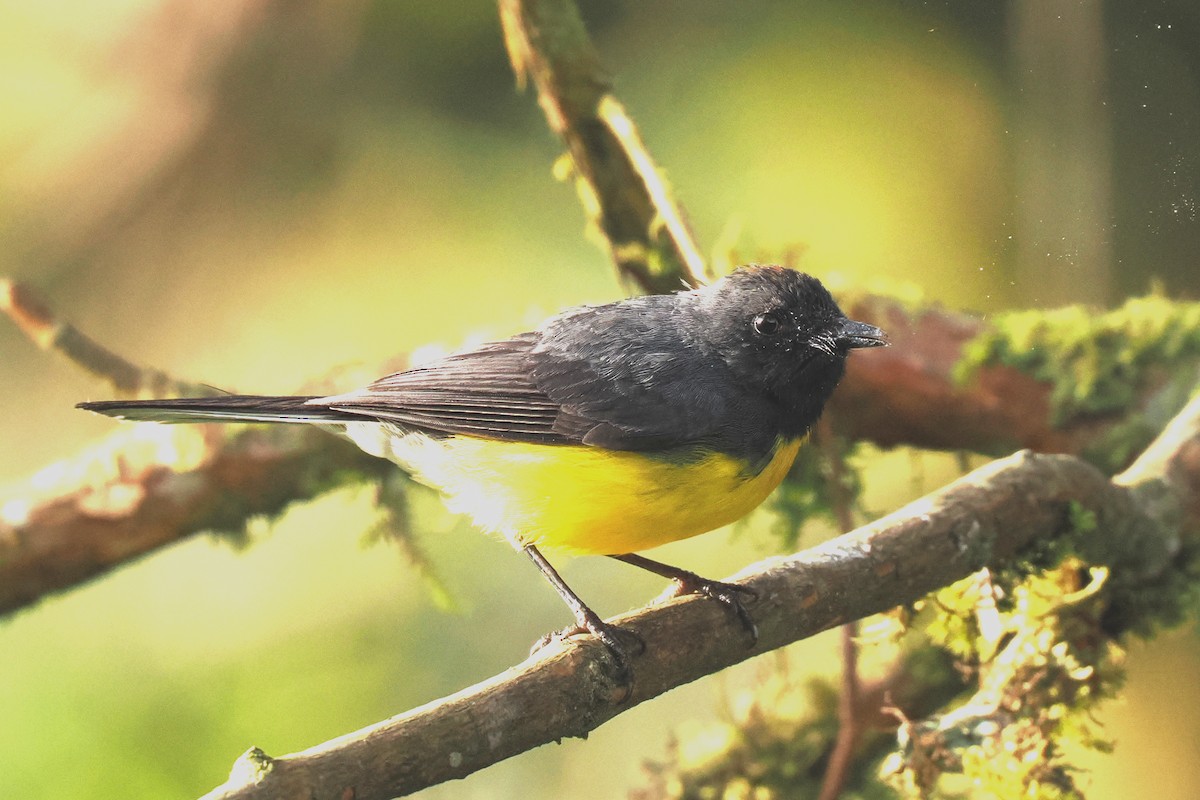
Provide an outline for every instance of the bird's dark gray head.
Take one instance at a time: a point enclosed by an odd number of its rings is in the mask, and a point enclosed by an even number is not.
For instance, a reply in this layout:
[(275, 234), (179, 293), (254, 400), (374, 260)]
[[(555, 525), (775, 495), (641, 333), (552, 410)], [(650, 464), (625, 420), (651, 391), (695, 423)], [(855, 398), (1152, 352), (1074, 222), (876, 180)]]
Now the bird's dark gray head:
[(712, 350), (718, 352), (739, 380), (764, 392), (782, 407), (793, 433), (805, 431), (814, 423), (845, 370), (845, 361), (851, 349), (887, 345), (886, 335), (876, 327), (847, 319), (827, 289), (815, 277), (789, 269), (769, 266), (746, 266), (695, 293), (695, 306), (700, 322), (699, 338)]

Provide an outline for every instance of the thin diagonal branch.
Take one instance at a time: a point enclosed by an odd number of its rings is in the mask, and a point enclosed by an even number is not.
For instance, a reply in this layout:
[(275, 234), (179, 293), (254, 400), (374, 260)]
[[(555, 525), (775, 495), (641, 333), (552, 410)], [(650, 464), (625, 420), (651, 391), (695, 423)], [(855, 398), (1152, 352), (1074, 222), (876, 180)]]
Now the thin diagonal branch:
[[(859, 716), (868, 711), (861, 702), (862, 687), (859, 672), (858, 646), (857, 639), (859, 628), (857, 621), (849, 621), (840, 629), (842, 669), (841, 690), (838, 696), (838, 730), (824, 775), (818, 800), (836, 800), (845, 786), (853, 760), (853, 755), (861, 737), (862, 724)], [(827, 415), (818, 423), (817, 438), (829, 467), (828, 479), (834, 514), (842, 533), (848, 533), (854, 528), (853, 499), (846, 487), (846, 465), (843, 450), (833, 431), (832, 415)]]
[[(747, 651), (739, 638), (711, 635), (729, 622), (715, 605), (691, 597), (643, 609), (614, 619), (647, 642), (646, 653), (634, 661), (635, 681), (628, 702), (617, 704), (624, 691), (614, 681), (604, 648), (589, 637), (555, 646), (511, 670), (457, 694), (299, 753), (274, 759), (254, 749), (236, 764), (229, 781), (206, 795), (206, 800), (261, 800), (281, 798), (384, 800), (466, 775), (521, 752), (561, 738), (583, 736), (611, 718), (666, 691), (756, 655), (852, 620), (912, 601), (988, 566), (1003, 566), (1035, 543), (1041, 545), (1072, 532), (1073, 510), (1084, 509), (1097, 520), (1091, 536), (1119, 542), (1130, 563), (1108, 564), (1114, 571), (1132, 569), (1141, 585), (1152, 587), (1174, 568), (1183, 543), (1200, 537), (1200, 398), (1192, 402), (1136, 467), (1114, 483), (1079, 458), (1021, 453), (992, 463), (874, 523), (806, 552), (763, 562), (733, 578), (755, 588), (760, 598), (753, 609), (761, 633), (757, 647)], [(1144, 559), (1144, 552), (1167, 554), (1167, 558)]]
[(611, 82), (571, 0), (500, 0), (499, 9), (509, 55), (520, 84), (528, 77), (533, 81), (550, 128), (566, 145), (586, 212), (603, 238), (620, 274), (647, 292), (660, 293), (704, 283), (705, 265), (680, 208), (675, 202), (626, 112), (611, 92)]
[(177, 379), (160, 370), (137, 365), (97, 342), (67, 321), (59, 319), (31, 287), (0, 277), (0, 312), (9, 317), (25, 335), (41, 349), (58, 353), (86, 371), (108, 382), (122, 396), (144, 394), (177, 394), (206, 395), (214, 393), (211, 388)]

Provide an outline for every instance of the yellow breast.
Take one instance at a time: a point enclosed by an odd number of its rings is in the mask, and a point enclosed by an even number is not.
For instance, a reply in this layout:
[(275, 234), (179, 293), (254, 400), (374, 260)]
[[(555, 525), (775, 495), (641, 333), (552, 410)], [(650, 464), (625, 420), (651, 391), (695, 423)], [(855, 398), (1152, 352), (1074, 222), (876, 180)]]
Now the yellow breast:
[(747, 465), (730, 456), (715, 452), (685, 459), (583, 446), (544, 445), (504, 442), (462, 436), (438, 439), (416, 434), (392, 438), (386, 453), (421, 481), (443, 492), (451, 510), (468, 514), (482, 529), (504, 535), (516, 545), (532, 544), (585, 554), (617, 554), (638, 551), (706, 532), (735, 521), (760, 504), (783, 479), (803, 440), (780, 441), (764, 468), (753, 474)]

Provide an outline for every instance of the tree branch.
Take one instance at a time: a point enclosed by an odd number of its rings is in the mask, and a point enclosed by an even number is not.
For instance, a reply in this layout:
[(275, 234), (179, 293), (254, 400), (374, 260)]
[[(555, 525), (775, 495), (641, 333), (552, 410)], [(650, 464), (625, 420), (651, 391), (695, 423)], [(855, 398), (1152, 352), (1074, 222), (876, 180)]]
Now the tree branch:
[[(1121, 542), (1119, 565), (1147, 584), (1173, 567), (1183, 536), (1194, 537), (1200, 512), (1200, 414), (1194, 404), (1133, 467), (1111, 482), (1077, 458), (1018, 455), (995, 463), (871, 526), (798, 556), (773, 560), (745, 577), (763, 597), (754, 609), (762, 633), (758, 647), (747, 652), (731, 637), (710, 636), (728, 621), (710, 603), (682, 599), (621, 618), (649, 643), (629, 703), (613, 705), (622, 692), (606, 671), (605, 651), (590, 640), (556, 646), (512, 671), (453, 696), (308, 751), (276, 759), (252, 750), (210, 797), (389, 797), (463, 775), (539, 744), (588, 731), (639, 702), (750, 656), (876, 611), (914, 600), (985, 565), (1003, 564), (1026, 546), (1067, 532), (1074, 503), (1096, 514), (1103, 537)], [(347, 475), (375, 476), (391, 467), (316, 431), (282, 427), (221, 432), (205, 429), (127, 429), (96, 450), (39, 474), (28, 492), (0, 506), (0, 610), (14, 608), (196, 530), (238, 530), (246, 518), (322, 492)], [(966, 345), (991, 330), (983, 320), (933, 309), (912, 310), (884, 298), (864, 297), (846, 304), (852, 315), (885, 326), (899, 347), (855, 360), (833, 406), (840, 430), (851, 439), (996, 453), (1020, 446), (1058, 452), (1083, 453), (1147, 408), (1161, 414), (1167, 375), (1138, 376), (1139, 401), (1127, 412), (1054, 419), (1053, 383), (1011, 365), (985, 364), (965, 386), (954, 376)], [(506, 38), (518, 75), (532, 76), (551, 127), (566, 143), (586, 205), (622, 274), (648, 291), (668, 291), (701, 281), (704, 266), (684, 221), (604, 74), (572, 4), (560, 0), (500, 0)], [(140, 391), (163, 375), (125, 362), (3, 285), (3, 307), (30, 334), (127, 391)]]
[(0, 503), (0, 612), (16, 610), (47, 594), (80, 584), (114, 567), (199, 531), (241, 533), (247, 519), (261, 514), (277, 515), (292, 502), (317, 496), (351, 479), (379, 478), (394, 468), (387, 462), (369, 456), (351, 444), (302, 425), (219, 430), (217, 426), (186, 427), (140, 426), (136, 429), (124, 429), (70, 461), (57, 463), (36, 474), (23, 494)]
[(648, 647), (635, 661), (633, 691), (625, 703), (603, 647), (590, 637), (557, 644), (511, 670), (454, 695), (300, 753), (274, 759), (254, 749), (237, 762), (229, 781), (212, 791), (204, 800), (239, 800), (301, 797), (382, 800), (466, 775), (528, 749), (567, 737), (581, 737), (621, 712), (677, 686), (838, 625), (914, 601), (983, 568), (1003, 566), (1031, 547), (1071, 533), (1076, 510), (1085, 509), (1097, 522), (1089, 537), (1111, 543), (1125, 561), (1108, 565), (1151, 587), (1173, 568), (1184, 541), (1200, 534), (1200, 401), (1198, 397), (1129, 471), (1112, 482), (1080, 458), (1019, 453), (992, 463), (878, 521), (806, 552), (763, 562), (735, 576), (760, 594), (753, 610), (761, 637), (752, 650), (739, 637), (711, 635), (730, 623), (719, 607), (696, 598), (678, 599), (620, 616), (613, 621), (639, 635)]
[[(201, 531), (241, 534), (249, 517), (278, 513), (294, 501), (315, 497), (350, 479), (371, 480), (392, 473), (391, 465), (319, 430), (293, 426), (248, 428), (217, 426), (141, 426), (123, 427), (101, 443), (38, 472), (21, 491), (0, 501), (0, 614), (20, 608), (50, 593), (71, 587), (159, 547)], [(206, 395), (213, 389), (174, 378), (159, 370), (140, 367), (96, 342), (68, 322), (59, 319), (28, 287), (0, 278), (0, 310), (42, 349), (53, 351), (109, 383), (120, 394), (156, 393)]]

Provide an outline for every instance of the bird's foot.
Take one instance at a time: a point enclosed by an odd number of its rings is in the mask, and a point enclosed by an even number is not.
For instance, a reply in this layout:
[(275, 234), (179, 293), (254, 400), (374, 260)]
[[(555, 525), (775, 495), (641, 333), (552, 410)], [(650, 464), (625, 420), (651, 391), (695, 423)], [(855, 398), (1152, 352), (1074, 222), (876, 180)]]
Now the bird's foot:
[(750, 646), (752, 647), (758, 642), (758, 628), (743, 604), (742, 598), (752, 601), (758, 599), (758, 592), (750, 587), (707, 579), (687, 570), (647, 558), (636, 553), (612, 554), (613, 558), (672, 580), (675, 584), (675, 589), (670, 596), (679, 596), (687, 594), (697, 594), (717, 601), (732, 611), (751, 638)]
[(612, 658), (615, 680), (624, 688), (624, 692), (617, 702), (622, 704), (632, 694), (633, 684), (632, 658), (644, 652), (646, 647), (641, 637), (631, 631), (605, 622), (596, 615), (588, 614), (575, 625), (545, 635), (535, 642), (530, 651), (531, 656), (549, 645), (573, 636), (588, 634), (595, 636), (605, 647)]
[(743, 604), (743, 598), (751, 603), (759, 598), (758, 592), (752, 588), (738, 584), (732, 584), (704, 578), (694, 573), (680, 570), (680, 574), (671, 577), (676, 585), (674, 596), (696, 594), (714, 600), (732, 611), (751, 638), (751, 646), (757, 643), (758, 637), (757, 625)]

